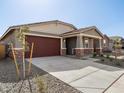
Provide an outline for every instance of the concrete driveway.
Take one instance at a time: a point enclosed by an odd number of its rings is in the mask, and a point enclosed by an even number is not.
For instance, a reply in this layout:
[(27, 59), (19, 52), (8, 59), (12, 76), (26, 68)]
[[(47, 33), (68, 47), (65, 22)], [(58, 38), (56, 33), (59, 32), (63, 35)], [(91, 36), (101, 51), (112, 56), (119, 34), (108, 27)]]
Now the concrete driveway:
[[(122, 69), (114, 67), (101, 64), (93, 62), (93, 61), (97, 60), (95, 59), (90, 58), (87, 60), (82, 60), (70, 58), (60, 56), (57, 56), (53, 57), (49, 57), (33, 58), (33, 64), (42, 69), (48, 72), (59, 79), (81, 91), (84, 93), (101, 93), (114, 81), (123, 73), (124, 73), (124, 69)], [(124, 77), (123, 77), (116, 82), (112, 87), (108, 89), (105, 93), (124, 93)]]

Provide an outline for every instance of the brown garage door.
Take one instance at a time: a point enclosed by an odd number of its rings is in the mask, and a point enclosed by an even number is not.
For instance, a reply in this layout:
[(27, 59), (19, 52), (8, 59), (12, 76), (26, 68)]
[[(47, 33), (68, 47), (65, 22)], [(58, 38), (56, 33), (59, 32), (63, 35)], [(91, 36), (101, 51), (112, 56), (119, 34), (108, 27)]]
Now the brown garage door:
[[(26, 36), (26, 39), (29, 44), (32, 44), (30, 43), (34, 42), (34, 46), (33, 57), (38, 57), (51, 56), (55, 56), (60, 55), (60, 39), (54, 38), (41, 37), (35, 36)], [(29, 52), (26, 52), (26, 57), (29, 57)]]

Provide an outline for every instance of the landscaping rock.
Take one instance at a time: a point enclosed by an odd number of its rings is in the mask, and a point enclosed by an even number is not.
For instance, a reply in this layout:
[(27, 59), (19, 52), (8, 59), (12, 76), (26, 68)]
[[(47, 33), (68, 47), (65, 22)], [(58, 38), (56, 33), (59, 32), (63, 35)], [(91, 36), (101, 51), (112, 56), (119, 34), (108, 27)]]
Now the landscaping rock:
[[(32, 70), (30, 76), (26, 77), (26, 79), (18, 80), (16, 73), (15, 65), (11, 59), (5, 59), (0, 62), (0, 93), (42, 93), (39, 90), (36, 80), (37, 76), (41, 76), (43, 79), (44, 83), (46, 87), (46, 89), (45, 93), (83, 93), (81, 92), (76, 89), (72, 87), (60, 80), (46, 72), (40, 69), (33, 65), (32, 66)], [(26, 62), (26, 68), (28, 68), (28, 62)], [(21, 61), (19, 64), (22, 65)], [(21, 72), (21, 76), (22, 75), (22, 71), (19, 72)], [(20, 70), (21, 70), (22, 67), (20, 67)]]

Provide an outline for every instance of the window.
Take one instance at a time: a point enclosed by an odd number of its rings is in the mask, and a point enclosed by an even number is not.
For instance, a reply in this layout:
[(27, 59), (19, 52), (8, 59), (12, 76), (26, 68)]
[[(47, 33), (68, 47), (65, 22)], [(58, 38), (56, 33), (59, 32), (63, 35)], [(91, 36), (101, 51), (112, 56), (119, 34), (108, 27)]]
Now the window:
[(104, 45), (106, 42), (105, 38), (103, 41)]
[(103, 43), (105, 47), (106, 45), (106, 40), (104, 38)]
[(85, 48), (89, 48), (89, 42), (88, 38), (84, 40), (84, 42)]

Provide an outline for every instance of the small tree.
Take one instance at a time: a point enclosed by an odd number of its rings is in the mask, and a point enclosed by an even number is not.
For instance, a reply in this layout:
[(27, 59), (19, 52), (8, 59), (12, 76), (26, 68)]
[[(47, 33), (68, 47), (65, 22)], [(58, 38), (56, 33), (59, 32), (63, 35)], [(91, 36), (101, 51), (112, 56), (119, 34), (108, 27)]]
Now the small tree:
[(20, 75), (19, 70), (19, 69), (16, 57), (15, 51), (13, 45), (13, 43), (10, 43), (11, 48), (14, 61), (15, 67), (16, 67), (16, 71), (18, 79), (19, 79), (19, 73)]
[(26, 69), (25, 71), (25, 52), (28, 47), (28, 44), (25, 39), (25, 33), (26, 33), (30, 32), (28, 27), (21, 27), (18, 29), (17, 38), (18, 40), (22, 46), (22, 50), (23, 48), (22, 53), (23, 59), (22, 57), (23, 65), (23, 76), (25, 79), (26, 74), (25, 73)]
[(117, 60), (118, 53), (121, 52), (120, 50), (122, 47), (121, 41), (118, 39), (116, 39), (114, 43), (114, 46), (113, 47), (115, 51), (115, 55), (113, 56), (115, 56), (115, 60)]

